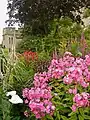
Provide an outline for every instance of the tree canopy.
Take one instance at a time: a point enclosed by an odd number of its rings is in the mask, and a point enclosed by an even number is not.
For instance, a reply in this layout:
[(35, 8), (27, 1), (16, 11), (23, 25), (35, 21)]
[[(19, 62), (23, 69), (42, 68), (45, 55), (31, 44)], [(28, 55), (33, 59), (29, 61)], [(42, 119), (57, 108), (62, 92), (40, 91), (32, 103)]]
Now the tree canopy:
[(80, 16), (79, 14), (76, 15), (75, 12), (77, 11), (79, 13), (81, 12), (80, 9), (84, 7), (89, 7), (90, 5), (90, 0), (8, 0), (8, 7), (9, 21), (8, 19), (9, 25), (12, 25), (16, 22), (18, 22), (27, 27), (27, 26), (31, 29), (34, 34), (40, 33), (41, 31), (41, 34), (47, 34), (49, 30), (49, 24), (52, 20), (61, 18), (62, 17), (67, 16), (74, 20), (79, 22), (81, 21)]

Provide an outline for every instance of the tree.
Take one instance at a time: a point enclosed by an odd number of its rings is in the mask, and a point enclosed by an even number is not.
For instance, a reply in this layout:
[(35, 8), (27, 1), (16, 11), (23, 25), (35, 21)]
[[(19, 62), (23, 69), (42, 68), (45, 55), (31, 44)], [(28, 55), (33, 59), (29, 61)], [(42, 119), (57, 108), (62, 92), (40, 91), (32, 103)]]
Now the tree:
[[(53, 51), (57, 48), (57, 51), (60, 47), (60, 51), (62, 49), (64, 49), (63, 47), (65, 47), (66, 50), (66, 46), (68, 48), (70, 46), (70, 42), (73, 40), (78, 40), (76, 39), (80, 40), (82, 31), (83, 30), (80, 24), (76, 24), (78, 23), (72, 21), (72, 19), (65, 17), (67, 18), (61, 18), (57, 23), (57, 20), (55, 20), (52, 22), (52, 26), (51, 31), (48, 35), (44, 35), (43, 37), (32, 35), (24, 36), (23, 40), (18, 44), (17, 43), (16, 51), (21, 53), (25, 51), (26, 50), (36, 51), (41, 52), (43, 51), (51, 53)], [(58, 28), (54, 27), (58, 25)]]
[[(52, 20), (61, 18), (62, 17), (67, 16), (76, 21), (80, 22), (81, 20), (80, 15), (75, 15), (76, 10), (79, 14), (80, 13), (80, 9), (84, 7), (89, 7), (90, 4), (89, 0), (8, 0), (8, 10), (9, 18), (8, 23), (9, 21), (9, 25), (13, 25), (13, 23), (18, 22), (22, 24), (25, 28), (29, 28), (29, 31), (31, 31), (32, 34), (39, 34), (43, 35), (48, 34), (48, 33), (50, 29), (50, 24), (49, 24)], [(27, 29), (26, 34), (28, 30), (28, 29)], [(30, 32), (27, 33), (30, 34)]]

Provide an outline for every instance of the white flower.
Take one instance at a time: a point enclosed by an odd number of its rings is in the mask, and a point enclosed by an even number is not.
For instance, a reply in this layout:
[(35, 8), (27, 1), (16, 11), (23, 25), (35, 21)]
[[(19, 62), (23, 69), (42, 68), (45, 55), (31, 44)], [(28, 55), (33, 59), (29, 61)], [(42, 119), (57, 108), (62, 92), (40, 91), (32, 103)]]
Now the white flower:
[(17, 95), (13, 95), (11, 99), (9, 99), (10, 102), (14, 104), (23, 103), (23, 100)]
[(16, 93), (16, 91), (11, 91), (7, 93), (6, 96), (7, 96), (11, 95), (11, 99), (9, 99), (10, 102), (14, 104), (23, 103), (23, 101)]
[(53, 94), (56, 96), (59, 94), (55, 93)]
[(16, 95), (16, 91), (9, 91), (11, 92), (7, 92), (6, 96), (12, 95), (10, 96)]
[(55, 106), (52, 106), (51, 109), (54, 110), (55, 110)]

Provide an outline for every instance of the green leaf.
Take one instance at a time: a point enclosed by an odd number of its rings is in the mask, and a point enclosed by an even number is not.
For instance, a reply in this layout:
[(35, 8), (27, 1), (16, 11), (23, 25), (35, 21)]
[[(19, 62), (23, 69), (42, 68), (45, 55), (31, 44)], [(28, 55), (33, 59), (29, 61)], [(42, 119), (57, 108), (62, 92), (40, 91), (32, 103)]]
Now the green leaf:
[(49, 120), (54, 120), (52, 116), (48, 115), (46, 115), (46, 118)]
[(3, 119), (0, 115), (0, 120), (4, 120)]
[(72, 116), (76, 114), (76, 112), (72, 112), (68, 114), (68, 116)]
[(90, 116), (86, 115), (84, 115), (84, 119), (86, 120), (90, 120)]
[(77, 55), (82, 56), (82, 54), (79, 50), (77, 54)]
[(15, 116), (17, 117), (13, 118), (13, 120), (20, 120), (20, 116)]
[(79, 119), (80, 120), (84, 120), (84, 117), (80, 115), (78, 115)]
[(84, 118), (84, 112), (83, 108), (79, 108), (79, 111), (82, 117), (83, 116)]
[(68, 119), (71, 120), (77, 120), (77, 115), (76, 114), (72, 116)]
[(65, 116), (60, 115), (62, 116), (60, 117), (64, 120), (68, 120), (69, 119)]
[[(11, 117), (9, 116), (8, 115), (6, 119), (8, 120), (11, 120)], [(21, 119), (16, 119), (19, 120)]]
[(60, 120), (61, 117), (58, 110), (56, 114), (58, 116), (56, 118), (59, 120)]

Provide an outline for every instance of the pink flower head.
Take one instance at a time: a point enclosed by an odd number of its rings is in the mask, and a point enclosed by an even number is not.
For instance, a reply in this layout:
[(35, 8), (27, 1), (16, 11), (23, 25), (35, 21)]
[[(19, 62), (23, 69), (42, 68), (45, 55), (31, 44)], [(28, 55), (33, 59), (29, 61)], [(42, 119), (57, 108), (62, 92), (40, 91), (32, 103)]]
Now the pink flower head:
[(73, 80), (73, 79), (67, 76), (66, 75), (63, 79), (63, 82), (66, 84), (71, 84)]
[(83, 97), (79, 94), (76, 94), (73, 99), (74, 102), (77, 102), (81, 100), (82, 98)]
[(30, 103), (29, 102), (26, 98), (24, 102), (26, 103), (24, 104), (26, 104)]
[(74, 95), (77, 94), (77, 89), (76, 86), (73, 90), (73, 92), (72, 92)]
[(28, 95), (29, 88), (28, 90), (28, 88), (24, 88), (26, 89), (23, 89), (23, 93), (22, 94), (24, 95), (22, 95), (25, 99)]
[(77, 94), (77, 88), (76, 87), (73, 89), (69, 89), (69, 93), (71, 94), (75, 94), (73, 95)]
[(24, 115), (27, 117), (29, 117), (29, 113), (26, 111), (25, 110)]
[(86, 55), (85, 58), (86, 58), (85, 61), (86, 65), (90, 66), (90, 55)]
[(84, 99), (88, 99), (89, 97), (89, 93), (83, 92), (80, 94), (82, 95)]
[(80, 81), (81, 86), (85, 88), (87, 88), (89, 85), (89, 83), (87, 83), (84, 81)]
[(71, 109), (72, 109), (73, 112), (75, 112), (77, 108), (76, 105), (72, 105)]
[(67, 91), (71, 94), (74, 92), (72, 91), (74, 90), (70, 89)]
[(81, 107), (85, 107), (89, 106), (89, 94), (84, 92), (80, 94), (76, 94), (73, 99), (74, 102), (76, 107), (78, 108)]

